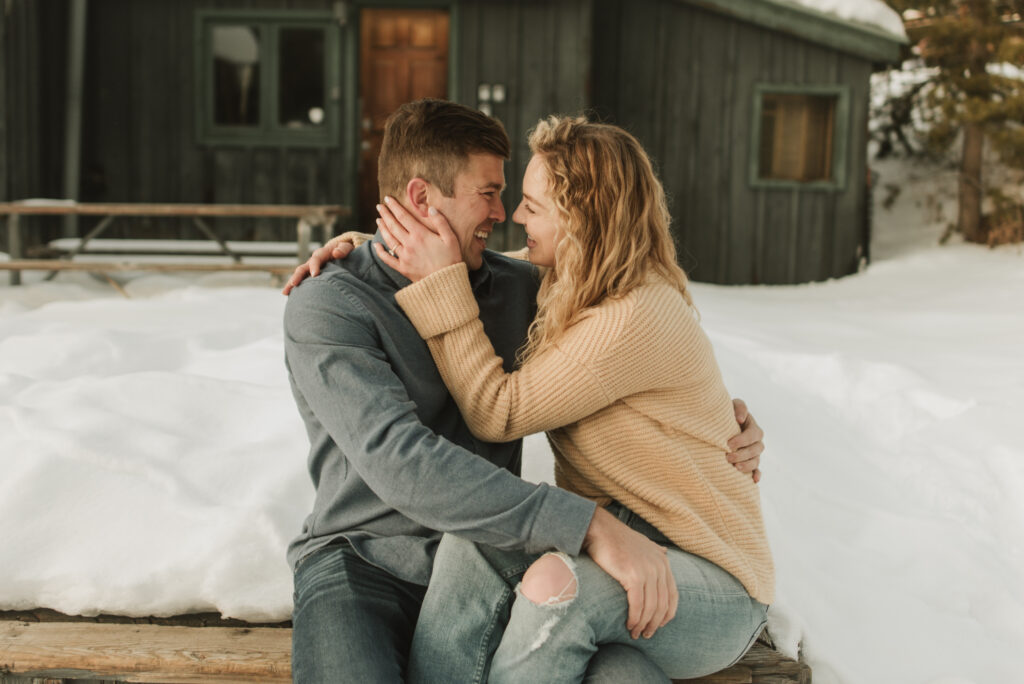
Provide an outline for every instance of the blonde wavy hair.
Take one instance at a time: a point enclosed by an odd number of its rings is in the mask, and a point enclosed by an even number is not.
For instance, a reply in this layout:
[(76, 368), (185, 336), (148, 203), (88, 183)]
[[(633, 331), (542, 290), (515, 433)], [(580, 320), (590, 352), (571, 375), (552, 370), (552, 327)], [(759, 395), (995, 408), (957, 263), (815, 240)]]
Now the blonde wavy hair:
[(549, 192), (560, 218), (558, 228), (561, 238), (555, 252), (555, 266), (546, 274), (538, 296), (538, 312), (519, 356), (521, 361), (549, 347), (587, 309), (610, 297), (622, 297), (645, 282), (652, 271), (678, 289), (691, 307), (687, 275), (677, 264), (675, 246), (669, 230), (670, 219), (665, 193), (646, 152), (635, 137), (617, 126), (591, 122), (583, 117), (552, 116), (540, 121), (529, 135), (530, 150), (543, 159), (550, 182)]

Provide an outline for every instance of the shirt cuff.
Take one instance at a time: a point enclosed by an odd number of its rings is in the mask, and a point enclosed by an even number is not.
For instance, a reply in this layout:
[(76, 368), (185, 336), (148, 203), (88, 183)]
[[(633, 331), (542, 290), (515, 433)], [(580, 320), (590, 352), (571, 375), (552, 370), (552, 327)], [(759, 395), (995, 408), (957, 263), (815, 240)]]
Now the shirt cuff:
[(596, 508), (595, 502), (554, 486), (546, 485), (548, 489), (547, 499), (535, 518), (531, 533), (531, 547), (528, 551), (539, 552), (553, 548), (574, 556), (579, 555)]
[(398, 291), (395, 296), (396, 301), (416, 328), (422, 338), (427, 339), (448, 332), (479, 318), (479, 308), (469, 283), (467, 266), (463, 261), (440, 270)]

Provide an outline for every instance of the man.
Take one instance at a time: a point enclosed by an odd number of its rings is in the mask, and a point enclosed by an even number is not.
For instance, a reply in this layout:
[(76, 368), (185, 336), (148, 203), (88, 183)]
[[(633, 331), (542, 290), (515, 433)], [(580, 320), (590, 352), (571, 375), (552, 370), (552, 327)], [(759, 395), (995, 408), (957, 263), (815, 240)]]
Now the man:
[[(641, 588), (663, 581), (667, 567), (649, 541), (585, 499), (553, 487), (520, 480), (521, 442), (491, 444), (474, 439), (440, 377), (424, 342), (394, 302), (394, 293), (410, 282), (384, 264), (367, 244), (292, 292), (285, 313), (285, 352), (292, 388), (310, 439), (309, 468), (316, 490), (314, 508), (287, 554), (296, 574), (292, 674), (297, 682), (402, 682), (413, 631), (439, 537), (444, 531), (501, 548), (534, 551), (557, 549), (575, 556), (585, 549), (610, 575)], [(458, 236), (486, 331), (509, 371), (535, 312), (537, 277), (531, 266), (484, 249), (493, 225), (506, 219), (501, 199), (509, 141), (501, 124), (472, 109), (447, 102), (426, 100), (404, 105), (387, 122), (380, 156), (379, 189), (422, 217), (433, 206), (444, 214)], [(653, 623), (668, 613), (664, 600), (638, 608)], [(757, 443), (760, 433), (754, 426), (745, 439)]]

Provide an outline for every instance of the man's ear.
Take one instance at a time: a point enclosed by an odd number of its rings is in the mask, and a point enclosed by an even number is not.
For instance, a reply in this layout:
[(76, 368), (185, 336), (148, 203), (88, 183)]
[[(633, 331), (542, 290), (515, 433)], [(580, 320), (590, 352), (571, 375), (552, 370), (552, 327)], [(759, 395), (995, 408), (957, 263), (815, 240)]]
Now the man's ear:
[(422, 217), (427, 217), (429, 207), (428, 198), (428, 192), (430, 185), (426, 180), (417, 177), (412, 179), (407, 183), (406, 194), (407, 205), (413, 212), (418, 214)]

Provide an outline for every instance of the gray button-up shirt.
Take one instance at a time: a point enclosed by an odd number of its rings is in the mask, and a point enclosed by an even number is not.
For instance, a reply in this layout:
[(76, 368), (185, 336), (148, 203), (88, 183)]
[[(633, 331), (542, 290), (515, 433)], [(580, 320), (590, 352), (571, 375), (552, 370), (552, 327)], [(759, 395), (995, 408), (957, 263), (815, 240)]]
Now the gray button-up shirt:
[[(411, 282), (379, 260), (367, 242), (342, 261), (330, 263), (318, 277), (306, 280), (290, 294), (285, 313), (285, 353), (292, 389), (310, 439), (308, 466), (316, 491), (314, 507), (287, 553), (293, 567), (311, 553), (344, 537), (363, 558), (402, 579), (419, 584), (428, 583), (434, 551), (442, 531), (500, 547), (541, 551), (554, 548), (577, 554), (594, 511), (594, 503), (558, 488), (520, 480), (521, 440), (498, 444), (480, 441), (471, 434), (441, 378), (426, 345), (395, 302), (394, 293)], [(486, 332), (509, 372), (535, 311), (537, 277), (533, 266), (486, 251), (482, 267), (470, 275)]]

